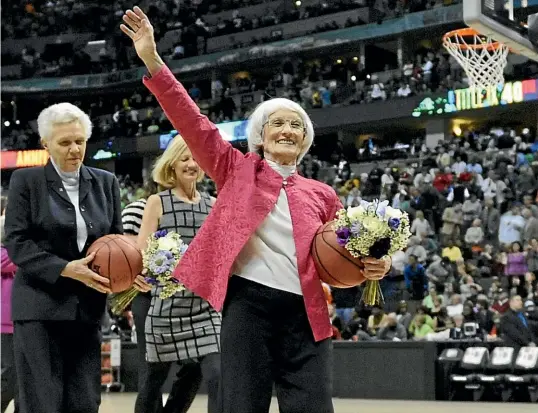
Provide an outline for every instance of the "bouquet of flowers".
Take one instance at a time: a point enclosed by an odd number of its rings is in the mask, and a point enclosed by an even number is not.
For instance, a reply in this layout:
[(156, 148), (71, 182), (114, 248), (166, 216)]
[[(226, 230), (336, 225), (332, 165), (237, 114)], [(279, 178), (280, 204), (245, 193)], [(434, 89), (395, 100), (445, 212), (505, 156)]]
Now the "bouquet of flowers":
[[(373, 202), (361, 201), (359, 206), (338, 211), (334, 227), (339, 245), (344, 247), (354, 258), (371, 257), (378, 259), (392, 256), (395, 252), (405, 249), (411, 236), (409, 218), (407, 213), (389, 206), (387, 201), (380, 202), (375, 199)], [(381, 289), (379, 281), (367, 280), (361, 299), (368, 305), (374, 305), (383, 300)]]
[[(172, 276), (174, 270), (187, 250), (188, 245), (183, 242), (179, 234), (164, 230), (160, 230), (150, 235), (148, 239), (147, 246), (143, 253), (143, 273), (146, 282), (154, 286), (164, 287), (158, 297), (164, 299), (169, 298), (177, 292), (186, 288)], [(133, 286), (127, 290), (117, 294), (110, 299), (112, 312), (117, 315), (122, 314), (127, 307), (139, 293)]]

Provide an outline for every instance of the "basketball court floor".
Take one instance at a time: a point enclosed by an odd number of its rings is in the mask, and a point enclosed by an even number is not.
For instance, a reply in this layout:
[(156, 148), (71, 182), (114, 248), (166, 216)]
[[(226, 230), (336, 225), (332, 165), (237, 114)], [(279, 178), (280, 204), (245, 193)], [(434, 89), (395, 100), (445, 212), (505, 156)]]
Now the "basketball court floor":
[[(426, 411), (436, 413), (453, 413), (458, 411), (472, 413), (503, 413), (508, 411), (522, 413), (536, 413), (538, 409), (537, 404), (473, 403), (449, 402), (375, 400), (344, 399), (334, 399), (335, 413), (416, 413)], [(102, 402), (100, 413), (133, 413), (136, 393), (115, 393), (113, 394), (103, 394)], [(207, 413), (207, 396), (198, 396), (188, 413)], [(271, 413), (278, 413), (276, 399), (272, 400)], [(13, 413), (12, 405), (5, 413)]]

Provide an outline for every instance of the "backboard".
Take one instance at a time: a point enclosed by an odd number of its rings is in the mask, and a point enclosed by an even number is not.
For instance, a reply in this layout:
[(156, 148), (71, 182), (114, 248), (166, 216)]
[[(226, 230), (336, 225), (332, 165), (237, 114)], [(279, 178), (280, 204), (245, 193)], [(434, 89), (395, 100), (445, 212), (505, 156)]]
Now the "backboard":
[(538, 62), (538, 0), (463, 0), (463, 8), (464, 20), (467, 25), (482, 34), (507, 45), (512, 51), (526, 56)]

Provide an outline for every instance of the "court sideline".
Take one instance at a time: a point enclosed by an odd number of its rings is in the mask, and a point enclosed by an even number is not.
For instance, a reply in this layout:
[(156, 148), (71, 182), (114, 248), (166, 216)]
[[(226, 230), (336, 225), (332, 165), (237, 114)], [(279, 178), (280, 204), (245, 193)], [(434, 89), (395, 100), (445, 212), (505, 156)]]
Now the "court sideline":
[[(351, 399), (334, 399), (335, 413), (395, 413), (416, 413), (420, 411), (428, 411), (438, 413), (452, 413), (459, 411), (474, 413), (503, 413), (508, 410), (520, 413), (536, 413), (538, 408), (536, 404), (474, 403), (422, 401), (367, 400)], [(136, 393), (115, 393), (113, 394), (103, 394), (103, 398), (100, 413), (133, 413)], [(188, 413), (207, 413), (207, 397), (203, 395), (197, 397)], [(278, 413), (276, 398), (272, 400), (271, 413)], [(14, 413), (11, 405), (5, 413)]]

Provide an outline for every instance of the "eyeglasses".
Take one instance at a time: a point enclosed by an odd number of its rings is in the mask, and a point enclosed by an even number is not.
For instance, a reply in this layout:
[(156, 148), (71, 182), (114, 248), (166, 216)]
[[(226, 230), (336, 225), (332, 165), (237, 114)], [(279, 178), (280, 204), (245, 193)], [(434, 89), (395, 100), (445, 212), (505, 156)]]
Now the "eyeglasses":
[(284, 128), (285, 124), (289, 124), (291, 129), (296, 132), (302, 132), (306, 129), (303, 123), (297, 120), (274, 119), (271, 119), (266, 122), (270, 127), (276, 129), (280, 129)]

